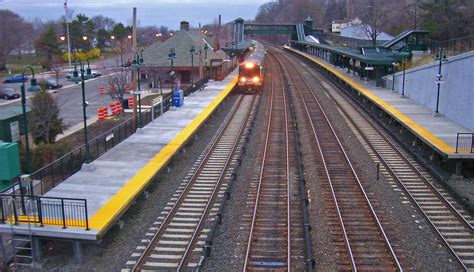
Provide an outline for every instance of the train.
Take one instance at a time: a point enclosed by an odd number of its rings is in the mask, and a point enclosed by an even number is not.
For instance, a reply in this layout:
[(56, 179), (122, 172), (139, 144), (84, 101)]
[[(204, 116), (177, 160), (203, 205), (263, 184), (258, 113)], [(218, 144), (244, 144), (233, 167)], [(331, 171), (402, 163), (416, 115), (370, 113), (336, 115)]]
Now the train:
[(265, 50), (262, 44), (253, 41), (250, 47), (250, 54), (239, 66), (238, 83), (237, 85), (239, 90), (245, 93), (255, 93), (261, 91), (263, 87), (264, 79), (264, 75), (263, 62), (265, 55)]

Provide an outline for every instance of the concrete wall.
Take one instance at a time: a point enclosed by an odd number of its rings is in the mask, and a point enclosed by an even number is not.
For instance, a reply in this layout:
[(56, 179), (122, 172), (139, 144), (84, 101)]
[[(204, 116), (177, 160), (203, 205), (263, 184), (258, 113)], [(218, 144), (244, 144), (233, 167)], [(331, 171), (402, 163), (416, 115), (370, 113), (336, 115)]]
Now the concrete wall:
[[(442, 63), (442, 74), (444, 82), (440, 89), (439, 112), (447, 118), (468, 129), (474, 130), (474, 51), (452, 57), (448, 56), (448, 60)], [(405, 95), (416, 102), (434, 111), (436, 107), (437, 86), (436, 82), (439, 66), (439, 60), (432, 63), (414, 68), (406, 71), (405, 82)], [(401, 94), (403, 80), (401, 72), (395, 74), (395, 90)], [(389, 76), (386, 83), (387, 88), (391, 88), (392, 84), (391, 77)]]

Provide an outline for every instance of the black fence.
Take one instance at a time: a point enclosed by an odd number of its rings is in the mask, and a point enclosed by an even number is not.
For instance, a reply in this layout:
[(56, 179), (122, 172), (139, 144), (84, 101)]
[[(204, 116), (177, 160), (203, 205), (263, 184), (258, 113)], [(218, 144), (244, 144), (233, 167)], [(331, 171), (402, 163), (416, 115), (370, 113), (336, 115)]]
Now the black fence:
[(474, 133), (457, 133), (456, 148), (456, 153), (461, 152), (463, 152), (474, 153)]
[[(39, 196), (44, 194), (80, 170), (85, 161), (86, 146), (82, 145), (51, 163), (39, 169), (31, 174), (31, 179), (39, 181)], [(137, 129), (136, 124), (132, 119), (128, 119), (110, 130), (95, 138), (89, 141), (89, 149), (90, 161), (94, 161), (109, 150), (135, 133)], [(137, 120), (140, 126), (144, 126), (150, 123), (153, 119), (151, 110), (141, 111), (141, 117)], [(171, 106), (172, 94), (165, 94), (163, 100), (163, 112), (168, 111)], [(18, 185), (14, 185), (4, 190), (4, 192)]]
[(430, 45), (430, 49), (432, 53), (436, 54), (438, 52), (439, 48), (443, 48), (445, 50), (444, 53), (449, 56), (453, 56), (474, 50), (474, 35), (470, 35), (472, 36), (461, 37), (463, 38), (452, 39), (444, 41), (431, 41)]
[(184, 96), (188, 96), (189, 94), (193, 93), (198, 90), (200, 90), (205, 87), (205, 84), (209, 82), (210, 76), (206, 76), (198, 81), (194, 82), (195, 83), (189, 86), (189, 87), (184, 90)]
[(87, 202), (85, 199), (43, 197), (12, 193), (14, 194), (0, 194), (1, 224), (10, 223), (14, 224), (27, 223), (41, 226), (48, 225), (59, 226), (63, 228), (74, 227), (84, 228), (89, 231), (88, 219)]

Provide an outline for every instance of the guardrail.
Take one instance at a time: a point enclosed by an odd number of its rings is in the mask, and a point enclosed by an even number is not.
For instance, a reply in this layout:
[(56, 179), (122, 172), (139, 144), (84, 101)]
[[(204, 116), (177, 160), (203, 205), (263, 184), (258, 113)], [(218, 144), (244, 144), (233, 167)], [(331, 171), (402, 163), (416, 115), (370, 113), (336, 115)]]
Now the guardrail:
[(11, 223), (16, 225), (20, 223), (29, 223), (41, 226), (48, 225), (58, 226), (63, 228), (72, 227), (84, 228), (85, 230), (89, 230), (88, 220), (87, 203), (86, 199), (65, 198), (47, 197), (35, 196), (20, 194), (0, 194), (1, 224)]
[(456, 148), (456, 153), (462, 152), (473, 153), (474, 153), (474, 133), (457, 133)]

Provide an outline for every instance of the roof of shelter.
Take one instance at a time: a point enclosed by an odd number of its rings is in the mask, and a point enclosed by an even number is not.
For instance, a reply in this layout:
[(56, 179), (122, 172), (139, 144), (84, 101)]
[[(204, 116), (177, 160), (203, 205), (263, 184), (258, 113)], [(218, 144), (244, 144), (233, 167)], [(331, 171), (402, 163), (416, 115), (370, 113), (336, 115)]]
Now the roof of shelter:
[[(170, 66), (170, 61), (168, 55), (171, 48), (174, 48), (176, 55), (174, 62), (174, 67), (191, 67), (191, 56), (190, 49), (193, 44), (195, 48), (194, 66), (199, 66), (199, 54), (200, 49), (203, 55), (202, 58), (203, 62), (205, 53), (204, 48), (206, 42), (208, 46), (207, 55), (209, 61), (216, 59), (225, 59), (225, 54), (222, 52), (215, 52), (212, 50), (213, 40), (209, 37), (204, 37), (198, 29), (193, 29), (188, 31), (184, 30), (178, 31), (170, 38), (163, 42), (156, 42), (144, 50), (143, 55), (145, 67), (166, 67)], [(219, 65), (214, 63), (213, 63), (213, 65)]]
[(309, 46), (312, 46), (321, 49), (326, 50), (332, 53), (353, 59), (358, 60), (368, 65), (392, 65), (394, 61), (398, 62), (408, 57), (409, 53), (388, 50), (382, 47), (365, 47), (357, 49), (352, 49), (344, 47), (338, 47), (310, 42), (297, 42), (297, 43)]
[[(364, 29), (365, 26), (369, 27), (371, 27), (365, 24), (357, 24), (355, 25), (351, 25), (346, 27), (342, 29), (341, 30), (340, 36), (348, 37), (353, 38), (365, 40), (371, 40), (371, 39)], [(377, 39), (380, 40), (392, 40), (394, 37), (384, 32), (382, 32), (378, 35)]]

